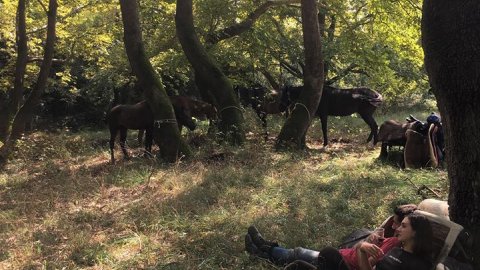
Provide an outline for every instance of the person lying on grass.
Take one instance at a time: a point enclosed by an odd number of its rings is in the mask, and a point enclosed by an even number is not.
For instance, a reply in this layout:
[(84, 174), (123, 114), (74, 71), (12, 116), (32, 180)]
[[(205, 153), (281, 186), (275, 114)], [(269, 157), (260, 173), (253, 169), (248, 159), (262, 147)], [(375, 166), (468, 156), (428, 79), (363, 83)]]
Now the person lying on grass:
[(432, 228), (429, 221), (425, 216), (415, 213), (405, 217), (397, 231), (397, 238), (401, 243), (401, 247), (395, 247), (385, 254), (375, 245), (369, 247), (366, 243), (362, 243), (357, 249), (359, 270), (372, 270), (373, 266), (377, 270), (430, 270), (433, 266), (432, 248), (433, 234)]
[[(355, 270), (360, 269), (359, 261), (357, 251), (360, 248), (371, 251), (376, 250), (380, 253), (384, 254), (401, 245), (400, 241), (395, 237), (391, 237), (383, 239), (379, 239), (375, 234), (370, 235), (366, 241), (358, 243), (352, 248), (347, 248), (338, 250), (332, 247), (326, 247), (320, 251), (316, 251), (299, 247), (293, 249), (289, 249), (281, 247), (275, 242), (265, 240), (259, 232), (256, 227), (252, 225), (248, 228), (248, 232), (245, 237), (245, 248), (247, 252), (255, 256), (269, 260), (278, 265), (286, 265), (296, 261), (302, 261), (307, 263), (303, 265), (312, 265), (312, 267), (318, 267), (319, 265), (336, 266), (333, 268), (319, 268), (322, 269), (346, 269)], [(416, 210), (416, 205), (409, 204), (397, 206), (394, 210), (393, 222), (391, 226), (393, 230), (397, 233), (403, 219), (408, 215), (412, 213)]]

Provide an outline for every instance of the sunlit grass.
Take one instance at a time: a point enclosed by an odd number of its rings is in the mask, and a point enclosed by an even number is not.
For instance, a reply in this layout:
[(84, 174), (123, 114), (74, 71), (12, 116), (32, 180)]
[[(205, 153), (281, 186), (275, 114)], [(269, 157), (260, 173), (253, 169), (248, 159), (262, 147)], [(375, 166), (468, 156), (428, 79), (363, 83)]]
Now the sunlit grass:
[[(137, 157), (124, 161), (117, 145), (117, 164), (109, 164), (108, 131), (83, 131), (79, 133), (66, 132), (53, 134), (37, 132), (24, 139), (14, 158), (0, 175), (0, 269), (276, 269), (267, 262), (250, 258), (243, 250), (243, 238), (249, 224), (256, 224), (268, 238), (275, 239), (284, 245), (318, 248), (328, 245), (336, 246), (344, 235), (357, 228), (378, 226), (390, 213), (392, 206), (402, 202), (419, 202), (423, 197), (434, 197), (432, 193), (424, 189), (417, 193), (424, 184), (446, 200), (448, 189), (446, 170), (439, 169), (403, 170), (394, 162), (378, 162), (379, 148), (364, 143), (370, 131), (359, 117), (331, 118), (329, 122), (331, 140), (341, 141), (322, 150), (319, 121), (309, 131), (307, 145), (310, 150), (299, 152), (274, 152), (273, 139), (280, 129), (284, 119), (280, 116), (270, 117), (269, 130), (272, 139), (264, 143), (259, 121), (251, 111), (246, 111), (248, 141), (243, 147), (235, 148), (218, 144), (204, 137), (204, 132), (186, 133), (187, 140), (202, 139), (203, 144), (194, 148), (194, 157), (171, 165), (165, 165), (152, 160)], [(378, 124), (389, 118), (403, 119), (409, 112), (377, 116)], [(133, 154), (141, 154), (132, 131), (129, 140)], [(428, 114), (429, 110), (415, 112), (420, 119)]]

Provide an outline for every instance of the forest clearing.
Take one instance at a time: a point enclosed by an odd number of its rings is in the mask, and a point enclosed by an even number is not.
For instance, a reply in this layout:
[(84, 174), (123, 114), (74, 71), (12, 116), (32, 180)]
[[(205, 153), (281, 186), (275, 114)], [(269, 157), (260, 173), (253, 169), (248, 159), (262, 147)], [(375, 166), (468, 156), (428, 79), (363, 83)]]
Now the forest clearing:
[[(480, 270), (480, 123), (480, 2), (476, 0), (207, 0), (101, 0), (0, 0), (0, 269), (274, 269), (281, 268), (257, 257), (272, 258), (275, 247), (262, 241), (247, 228), (254, 223), (266, 237), (288, 247), (302, 246), (318, 250), (326, 246), (338, 247), (344, 236), (358, 228), (376, 228), (401, 203), (418, 203), (425, 198), (437, 198), (444, 207), (441, 215), (423, 212), (394, 215), (390, 240), (383, 242), (363, 242), (345, 256), (333, 248), (334, 256), (312, 255), (315, 270), (334, 257), (355, 269), (370, 270), (390, 263), (402, 267), (401, 254), (410, 258), (404, 263), (420, 270), (451, 264), (462, 270)], [(388, 250), (377, 246), (389, 242)]]
[[(332, 119), (332, 144), (323, 151), (318, 123), (310, 129), (308, 142), (309, 150), (297, 152), (277, 152), (272, 148), (273, 140), (265, 143), (256, 117), (251, 110), (245, 115), (254, 128), (246, 144), (239, 148), (216, 144), (198, 132), (185, 132), (192, 142), (203, 140), (202, 144), (195, 147), (195, 154), (190, 160), (183, 160), (171, 165), (163, 165), (152, 159), (134, 157), (130, 160), (119, 159), (113, 166), (109, 161), (108, 136), (107, 130), (72, 132), (35, 132), (23, 139), (13, 161), (0, 176), (1, 217), (0, 222), (1, 233), (0, 268), (5, 269), (266, 269), (277, 269), (271, 263), (250, 257), (244, 250), (244, 235), (248, 226), (254, 224), (265, 231), (268, 236), (287, 246), (302, 246), (318, 249), (328, 245), (337, 246), (345, 235), (358, 228), (374, 228), (390, 215), (392, 207), (400, 203), (417, 203), (424, 198), (448, 199), (448, 181), (445, 169), (403, 169), (393, 160), (385, 162), (378, 161), (379, 147), (364, 143), (368, 129), (360, 118), (353, 117)], [(398, 119), (412, 113), (423, 119), (431, 109), (423, 107), (421, 111), (412, 109), (376, 117)], [(131, 153), (141, 156), (141, 147), (137, 148), (134, 133), (130, 132)], [(277, 133), (283, 119), (279, 117), (272, 122), (271, 134)], [(435, 192), (425, 189), (417, 190), (424, 185)]]

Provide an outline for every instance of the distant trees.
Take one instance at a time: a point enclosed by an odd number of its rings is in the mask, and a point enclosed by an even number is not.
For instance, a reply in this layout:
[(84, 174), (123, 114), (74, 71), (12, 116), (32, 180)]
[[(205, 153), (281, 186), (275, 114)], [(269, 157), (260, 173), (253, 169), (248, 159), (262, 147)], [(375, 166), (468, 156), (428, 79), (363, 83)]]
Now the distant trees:
[[(306, 65), (304, 41), (299, 30), (302, 26), (300, 0), (225, 1), (219, 0), (185, 1), (162, 1), (142, 0), (138, 12), (142, 14), (140, 27), (146, 38), (142, 40), (145, 57), (159, 77), (165, 78), (161, 83), (167, 92), (197, 94), (196, 84), (202, 97), (217, 105), (222, 119), (220, 129), (233, 143), (242, 142), (244, 125), (240, 111), (232, 108), (239, 107), (232, 90), (232, 85), (245, 85), (255, 83), (268, 84), (277, 89), (286, 84), (300, 84), (304, 78)], [(428, 86), (422, 68), (422, 55), (418, 40), (419, 36), (420, 0), (394, 2), (366, 0), (361, 2), (333, 0), (319, 3), (318, 19), (325, 28), (321, 29), (326, 81), (341, 86), (353, 86), (366, 85), (382, 93), (386, 100), (404, 101), (425, 96)], [(54, 65), (49, 75), (51, 87), (46, 89), (46, 101), (42, 102), (41, 113), (48, 116), (71, 117), (69, 121), (55, 120), (58, 126), (76, 127), (95, 122), (99, 124), (115, 89), (130, 82), (132, 75), (123, 45), (123, 31), (118, 2), (81, 0), (63, 3), (58, 16), (58, 26)], [(25, 60), (21, 43), (16, 43), (12, 34), (18, 5), (17, 0), (5, 0), (0, 3), (0, 108), (4, 111), (7, 106), (2, 100), (13, 97), (8, 101), (22, 105), (27, 94), (34, 89), (36, 81), (33, 75), (39, 72), (43, 49), (43, 37), (47, 28), (45, 20), (40, 19), (43, 9), (40, 1), (30, 2), (25, 33), (17, 35), (28, 38), (29, 57)], [(23, 95), (12, 95), (21, 92), (14, 79), (15, 69), (21, 70), (23, 65), (25, 70)], [(12, 113), (0, 114), (5, 120), (0, 120), (0, 138), (6, 134), (7, 123), (11, 123)], [(178, 20), (187, 22), (186, 15), (191, 16), (192, 23), (176, 25), (175, 14)], [(193, 37), (199, 42), (184, 42)]]
[[(43, 8), (48, 17), (47, 24), (47, 32), (44, 49), (44, 54), (39, 74), (35, 85), (31, 92), (24, 103), (17, 112), (15, 107), (9, 109), (10, 112), (16, 113), (12, 125), (10, 133), (6, 138), (3, 145), (0, 149), (0, 164), (5, 162), (11, 152), (17, 141), (25, 130), (26, 124), (30, 121), (33, 116), (33, 109), (38, 105), (43, 92), (46, 87), (53, 59), (56, 34), (57, 4), (56, 0), (49, 0), (48, 8), (42, 5)], [(19, 50), (23, 51), (18, 53), (20, 60), (16, 63), (21, 67), (17, 67), (15, 75), (15, 90), (19, 91), (23, 89), (23, 78), (25, 70), (25, 54), (27, 54), (26, 39), (22, 42), (19, 42)], [(18, 15), (19, 19), (18, 26), (22, 28), (18, 32), (22, 39), (26, 38), (25, 31), (25, 1), (19, 0), (19, 13), (24, 13)], [(24, 93), (12, 93), (19, 98)], [(13, 104), (13, 106), (18, 106), (18, 104)]]

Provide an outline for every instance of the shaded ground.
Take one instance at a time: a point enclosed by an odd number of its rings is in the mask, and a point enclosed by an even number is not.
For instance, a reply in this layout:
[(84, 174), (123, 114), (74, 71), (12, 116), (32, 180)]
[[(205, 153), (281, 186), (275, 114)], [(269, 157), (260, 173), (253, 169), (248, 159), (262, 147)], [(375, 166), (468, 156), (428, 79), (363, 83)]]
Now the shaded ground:
[[(195, 142), (195, 156), (190, 160), (167, 166), (148, 159), (134, 158), (126, 162), (117, 148), (117, 165), (110, 164), (106, 132), (58, 133), (34, 133), (21, 142), (20, 149), (15, 158), (0, 175), (0, 269), (269, 269), (275, 269), (269, 263), (249, 258), (243, 251), (243, 237), (249, 224), (256, 224), (268, 237), (288, 246), (303, 246), (318, 248), (328, 245), (337, 245), (342, 237), (354, 229), (361, 227), (375, 227), (389, 214), (391, 206), (401, 202), (419, 202), (423, 197), (417, 194), (417, 186), (426, 185), (446, 199), (448, 189), (446, 172), (442, 170), (401, 170), (394, 162), (382, 163), (376, 160), (380, 148), (364, 144), (367, 135), (366, 130), (344, 136), (332, 133), (330, 148), (322, 149), (319, 134), (310, 134), (308, 144), (309, 150), (301, 153), (279, 152), (272, 151), (273, 139), (265, 144), (257, 129), (251, 133), (247, 144), (239, 149), (221, 146), (198, 134), (188, 135)], [(130, 149), (138, 157), (142, 150)], [(434, 196), (427, 191), (422, 194), (428, 198)]]

